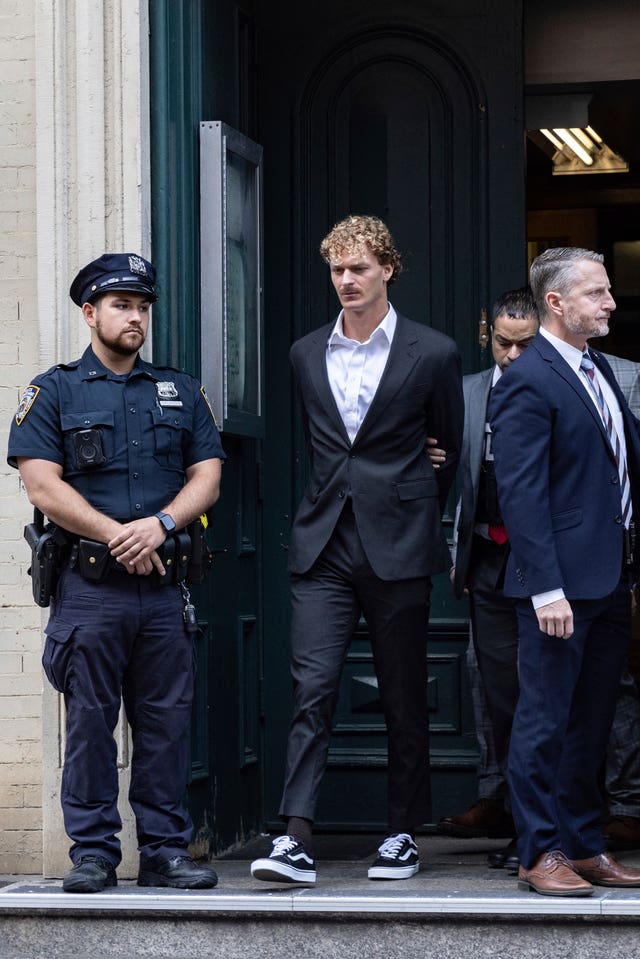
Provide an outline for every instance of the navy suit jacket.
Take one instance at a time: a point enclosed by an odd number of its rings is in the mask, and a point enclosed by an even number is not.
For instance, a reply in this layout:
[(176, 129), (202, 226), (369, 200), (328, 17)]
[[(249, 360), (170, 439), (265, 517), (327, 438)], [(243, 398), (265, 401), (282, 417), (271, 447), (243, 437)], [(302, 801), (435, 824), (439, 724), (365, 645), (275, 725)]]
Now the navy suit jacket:
[[(504, 593), (517, 597), (525, 597), (562, 587), (568, 599), (598, 599), (610, 593), (619, 582), (623, 544), (619, 477), (612, 450), (601, 417), (577, 375), (548, 340), (539, 333), (529, 348), (510, 366), (493, 389), (490, 402), (492, 442), (501, 511), (512, 548), (506, 569)], [(600, 375), (604, 376), (617, 397), (623, 416), (635, 520), (640, 519), (640, 442), (638, 438), (638, 421), (634, 418), (606, 360), (598, 352), (590, 350)]]
[[(295, 342), (289, 353), (299, 390), (303, 421), (312, 460), (312, 473), (293, 525), (289, 551), (289, 569), (295, 573), (307, 573), (327, 543), (345, 504), (346, 495), (350, 495), (362, 545), (375, 574), (384, 581), (422, 577), (449, 568), (450, 556), (440, 517), (454, 478), (459, 455), (464, 414), (460, 357), (453, 339), (398, 314), (397, 325), (386, 365), (376, 393), (352, 444), (349, 439), (330, 387), (326, 363), (327, 342), (334, 325), (329, 324)], [(447, 450), (447, 461), (435, 472), (426, 451), (426, 436), (436, 436), (441, 447)]]

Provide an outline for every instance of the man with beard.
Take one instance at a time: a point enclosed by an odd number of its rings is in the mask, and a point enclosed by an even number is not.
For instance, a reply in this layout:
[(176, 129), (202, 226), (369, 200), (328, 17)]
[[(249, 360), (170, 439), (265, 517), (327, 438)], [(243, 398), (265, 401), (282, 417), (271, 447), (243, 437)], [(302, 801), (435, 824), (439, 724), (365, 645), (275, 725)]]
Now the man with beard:
[(91, 331), (91, 344), (78, 361), (57, 365), (35, 379), (25, 390), (9, 436), (8, 462), (18, 468), (31, 503), (52, 522), (64, 558), (47, 628), (43, 664), (50, 683), (64, 695), (66, 710), (66, 747), (61, 800), (73, 867), (62, 881), (65, 892), (95, 892), (117, 884), (115, 869), (120, 862), (117, 751), (113, 735), (122, 697), (133, 738), (129, 800), (135, 815), (140, 858), (139, 885), (205, 889), (217, 884), (214, 870), (194, 863), (187, 853), (193, 826), (183, 805), (194, 680), (196, 620), (184, 579), (191, 540), (184, 530), (218, 500), (223, 453), (215, 421), (203, 388), (188, 374), (147, 364), (138, 356), (148, 330), (151, 304), (157, 299), (153, 265), (135, 254), (106, 254), (81, 269), (69, 291)]
[(518, 837), (520, 886), (548, 896), (580, 896), (592, 894), (594, 886), (640, 886), (640, 871), (624, 867), (605, 852), (598, 776), (602, 766), (631, 632), (630, 586), (637, 577), (638, 562), (633, 553), (634, 521), (640, 507), (640, 445), (636, 423), (606, 359), (586, 344), (590, 338), (607, 335), (609, 316), (615, 305), (601, 255), (575, 247), (546, 250), (532, 263), (530, 281), (542, 325), (532, 344), (495, 385), (489, 407), (499, 504), (511, 547), (505, 574), (504, 593), (517, 599), (520, 693), (512, 727), (508, 769), (513, 816)]

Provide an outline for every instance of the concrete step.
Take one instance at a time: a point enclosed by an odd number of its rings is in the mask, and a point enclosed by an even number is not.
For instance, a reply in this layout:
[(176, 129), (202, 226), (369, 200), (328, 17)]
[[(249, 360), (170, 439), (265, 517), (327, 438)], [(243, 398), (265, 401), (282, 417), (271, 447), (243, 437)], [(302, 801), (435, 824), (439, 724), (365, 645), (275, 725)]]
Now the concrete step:
[[(8, 876), (0, 893), (0, 959), (51, 959), (148, 957), (179, 959), (273, 959), (360, 959), (430, 957), (464, 959), (543, 959), (588, 959), (612, 955), (620, 959), (640, 959), (640, 890), (599, 889), (593, 896), (581, 899), (543, 897), (533, 893), (519, 892), (514, 878), (486, 866), (486, 854), (497, 842), (452, 840), (430, 837), (419, 840), (423, 867), (417, 876), (402, 882), (369, 882), (365, 874), (377, 841), (362, 836), (358, 840), (318, 839), (318, 883), (313, 888), (256, 883), (249, 875), (249, 860), (266, 852), (271, 844), (263, 838), (216, 862), (220, 882), (216, 890), (194, 891), (140, 888), (133, 882), (120, 882), (118, 887), (93, 895), (63, 894), (60, 881)], [(640, 855), (624, 853), (620, 858), (640, 866)], [(347, 859), (324, 858), (328, 852), (334, 855), (342, 846)]]

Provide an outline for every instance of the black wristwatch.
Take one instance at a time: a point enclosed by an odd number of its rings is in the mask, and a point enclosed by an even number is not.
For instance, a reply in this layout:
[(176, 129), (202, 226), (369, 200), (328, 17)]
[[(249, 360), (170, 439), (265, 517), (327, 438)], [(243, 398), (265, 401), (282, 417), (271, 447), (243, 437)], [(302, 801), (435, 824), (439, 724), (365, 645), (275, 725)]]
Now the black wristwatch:
[(155, 515), (159, 520), (164, 529), (167, 534), (170, 534), (175, 531), (176, 527), (175, 522), (169, 514), (159, 511)]

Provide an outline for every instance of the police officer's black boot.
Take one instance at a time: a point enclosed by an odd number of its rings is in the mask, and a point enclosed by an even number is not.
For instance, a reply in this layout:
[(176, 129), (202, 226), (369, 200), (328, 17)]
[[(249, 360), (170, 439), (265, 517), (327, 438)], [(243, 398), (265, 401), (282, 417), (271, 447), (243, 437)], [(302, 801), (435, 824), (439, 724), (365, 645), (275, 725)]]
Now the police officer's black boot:
[(173, 887), (187, 889), (195, 889), (214, 888), (217, 883), (217, 874), (211, 866), (197, 864), (189, 856), (172, 858), (152, 867), (141, 864), (137, 881), (139, 886)]
[(107, 887), (114, 887), (118, 884), (114, 867), (109, 861), (102, 857), (93, 855), (86, 855), (81, 857), (71, 870), (66, 874), (63, 880), (63, 888), (64, 892), (81, 893), (89, 893), (98, 892)]

